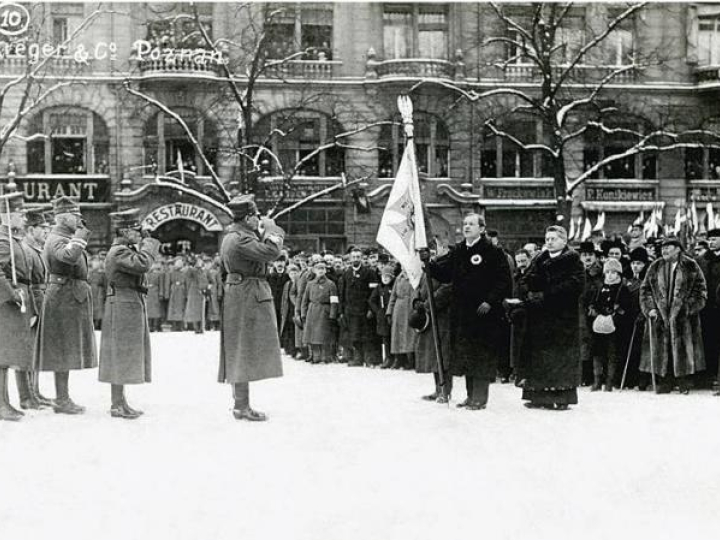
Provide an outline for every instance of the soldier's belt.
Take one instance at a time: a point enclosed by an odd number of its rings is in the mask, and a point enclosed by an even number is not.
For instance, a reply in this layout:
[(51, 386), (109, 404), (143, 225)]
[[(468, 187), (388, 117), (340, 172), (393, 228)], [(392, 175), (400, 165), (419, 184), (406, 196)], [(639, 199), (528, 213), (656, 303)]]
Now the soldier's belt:
[(225, 279), (225, 283), (231, 285), (238, 284), (247, 279), (259, 279), (263, 280), (266, 279), (265, 274), (259, 275), (260, 274), (253, 275), (249, 275), (237, 273), (228, 273)]
[(115, 296), (117, 290), (129, 290), (137, 292), (144, 295), (147, 295), (148, 289), (142, 286), (124, 286), (120, 287), (113, 284), (109, 284), (107, 289), (106, 296)]
[(50, 274), (47, 283), (50, 284), (58, 284), (63, 285), (68, 283), (72, 283), (78, 281), (86, 282), (87, 284), (87, 279), (74, 278), (72, 277), (54, 274)]

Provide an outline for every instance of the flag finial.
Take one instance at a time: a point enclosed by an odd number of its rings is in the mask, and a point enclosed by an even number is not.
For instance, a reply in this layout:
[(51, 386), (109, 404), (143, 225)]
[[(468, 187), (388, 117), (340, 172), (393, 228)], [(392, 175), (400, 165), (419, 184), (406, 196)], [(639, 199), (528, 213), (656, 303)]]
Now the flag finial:
[(413, 137), (414, 126), (413, 125), (413, 106), (410, 97), (406, 95), (400, 95), (398, 98), (398, 108), (401, 114), (402, 119), (406, 136), (409, 138)]

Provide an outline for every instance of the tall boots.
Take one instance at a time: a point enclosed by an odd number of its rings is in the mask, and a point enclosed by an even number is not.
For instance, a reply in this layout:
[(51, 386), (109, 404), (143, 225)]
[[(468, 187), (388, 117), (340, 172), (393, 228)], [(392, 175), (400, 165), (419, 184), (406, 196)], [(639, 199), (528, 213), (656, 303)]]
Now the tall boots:
[(54, 412), (58, 414), (63, 414), (76, 415), (85, 413), (85, 408), (76, 404), (70, 399), (69, 392), (69, 371), (64, 371), (55, 373), (56, 399), (53, 408)]
[(465, 401), (458, 404), (457, 405), (458, 408), (462, 408), (468, 406), (472, 400), (474, 387), (474, 378), (466, 374), (465, 378), (466, 386), (466, 391), (467, 397)]
[(29, 371), (16, 370), (15, 373), (21, 409), (27, 409), (38, 410), (43, 408), (48, 405), (41, 402), (35, 394), (35, 387), (33, 379), (33, 373)]
[(237, 383), (233, 384), (233, 392), (234, 402), (233, 415), (237, 420), (260, 421), (266, 421), (268, 416), (261, 412), (253, 410), (250, 406), (249, 397), (249, 383), (245, 382), (246, 383)]
[(110, 413), (112, 417), (127, 419), (138, 419), (144, 412), (132, 408), (128, 405), (124, 393), (124, 385), (111, 384), (111, 408)]
[(10, 405), (8, 391), (8, 382), (7, 378), (8, 372), (8, 368), (0, 368), (0, 421), (14, 421), (16, 422), (22, 419), (23, 413)]

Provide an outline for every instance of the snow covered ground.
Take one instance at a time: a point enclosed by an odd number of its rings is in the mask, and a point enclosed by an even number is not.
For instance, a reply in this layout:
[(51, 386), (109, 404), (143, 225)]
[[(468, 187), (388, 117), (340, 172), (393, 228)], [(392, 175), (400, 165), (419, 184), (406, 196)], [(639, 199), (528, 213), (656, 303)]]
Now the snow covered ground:
[[(492, 385), (489, 409), (475, 412), (424, 402), (418, 398), (431, 390), (431, 376), (404, 372), (349, 368), (344, 365), (315, 366), (286, 359), (286, 377), (251, 385), (252, 404), (270, 415), (269, 423), (253, 424), (232, 419), (229, 388), (216, 383), (218, 334), (153, 334), (155, 357), (154, 384), (128, 388), (129, 402), (147, 412), (136, 422), (109, 418), (109, 387), (96, 381), (96, 370), (71, 376), (71, 396), (89, 409), (83, 417), (58, 416), (49, 411), (32, 412), (20, 424), (0, 423), (0, 540), (66, 539), (185, 540), (260, 539), (316, 540), (525, 539), (718, 539), (720, 529), (720, 400), (705, 392), (682, 396), (633, 392), (591, 393), (582, 389), (579, 406), (568, 412), (528, 410), (521, 405), (519, 390), (510, 385)], [(464, 383), (458, 380), (454, 402), (464, 398)], [(51, 379), (43, 375), (44, 393), (53, 395)]]

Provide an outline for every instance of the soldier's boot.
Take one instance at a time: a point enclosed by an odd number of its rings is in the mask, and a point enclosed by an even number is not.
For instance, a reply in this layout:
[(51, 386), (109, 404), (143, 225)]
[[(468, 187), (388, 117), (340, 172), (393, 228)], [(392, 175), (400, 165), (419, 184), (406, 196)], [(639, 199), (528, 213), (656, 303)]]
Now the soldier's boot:
[(37, 400), (32, 391), (31, 376), (31, 372), (22, 370), (16, 370), (15, 373), (17, 386), (21, 409), (26, 410), (30, 409), (33, 410), (38, 410), (42, 408), (42, 404)]
[(22, 416), (26, 414), (20, 410), (19, 410), (12, 405), (9, 396), (9, 384), (8, 375), (6, 374), (6, 381), (4, 388), (4, 402), (9, 409), (15, 413)]
[(465, 377), (466, 386), (466, 390), (467, 396), (466, 400), (462, 402), (457, 404), (457, 408), (463, 408), (468, 406), (472, 400), (474, 389), (474, 379), (470, 375)]
[(56, 414), (62, 414), (75, 415), (84, 414), (85, 408), (74, 403), (69, 396), (69, 371), (64, 371), (62, 372), (55, 372), (56, 398), (55, 402), (53, 404), (53, 409)]
[(52, 407), (54, 401), (42, 395), (39, 384), (40, 376), (38, 371), (30, 371), (31, 385), (31, 389), (36, 400), (44, 407)]
[(445, 385), (443, 386), (438, 385), (439, 395), (436, 401), (442, 404), (446, 404), (450, 402), (453, 384), (452, 377), (446, 370), (444, 376)]
[(8, 398), (8, 385), (7, 376), (8, 368), (0, 368), (0, 421), (14, 421), (16, 422), (21, 420), (24, 415), (12, 407), (11, 408)]
[(441, 391), (439, 383), (439, 376), (437, 373), (433, 373), (435, 384), (435, 391), (431, 394), (423, 396), (422, 395), (422, 399), (428, 401), (436, 401), (441, 394)]
[(250, 406), (249, 399), (249, 383), (235, 383), (233, 387), (234, 404), (233, 413), (234, 418), (238, 420), (257, 421), (267, 421), (267, 415), (261, 412), (253, 410)]
[(616, 371), (615, 363), (611, 359), (608, 362), (608, 368), (606, 377), (606, 381), (604, 391), (609, 392), (613, 390), (614, 383)]
[(595, 357), (597, 358), (593, 358), (593, 382), (591, 388), (592, 392), (598, 391), (602, 389), (602, 382), (603, 368), (602, 359)]
[(134, 411), (127, 406), (124, 394), (124, 386), (112, 384), (111, 387), (111, 404), (110, 415), (115, 418), (130, 419), (136, 419), (141, 415), (136, 411)]

